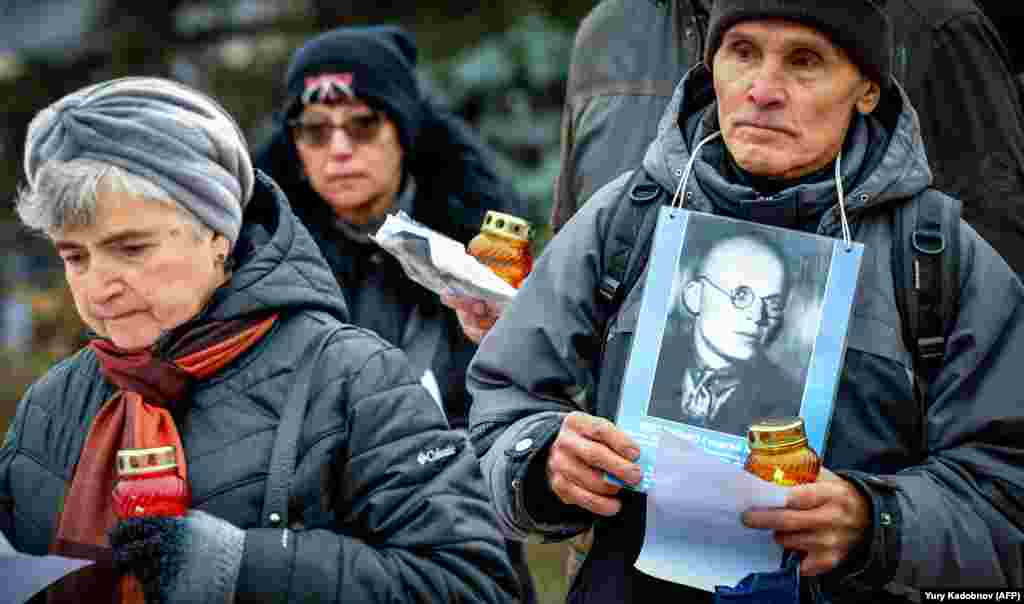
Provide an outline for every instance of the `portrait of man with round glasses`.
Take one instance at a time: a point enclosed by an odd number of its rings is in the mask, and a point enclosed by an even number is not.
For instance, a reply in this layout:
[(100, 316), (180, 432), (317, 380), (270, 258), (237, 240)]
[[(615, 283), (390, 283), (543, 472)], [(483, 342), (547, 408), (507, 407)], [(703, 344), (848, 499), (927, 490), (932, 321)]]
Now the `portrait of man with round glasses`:
[[(687, 238), (681, 257), (656, 371), (648, 415), (743, 437), (750, 423), (761, 417), (799, 415), (805, 375), (812, 351), (812, 338), (802, 335), (815, 327), (820, 313), (820, 292), (824, 287), (824, 279), (813, 277), (815, 258), (788, 252), (784, 232), (774, 233), (760, 226), (733, 221), (691, 225), (698, 234)], [(793, 331), (782, 337), (789, 326)]]

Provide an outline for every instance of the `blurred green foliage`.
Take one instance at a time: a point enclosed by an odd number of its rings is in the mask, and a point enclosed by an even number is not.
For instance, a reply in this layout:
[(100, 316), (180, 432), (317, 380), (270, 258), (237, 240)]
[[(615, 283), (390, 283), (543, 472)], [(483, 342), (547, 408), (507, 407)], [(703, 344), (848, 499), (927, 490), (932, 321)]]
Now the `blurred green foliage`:
[(29, 384), (42, 374), (57, 361), (68, 356), (84, 344), (84, 326), (77, 315), (69, 289), (61, 282), (56, 282), (52, 287), (16, 286), (6, 291), (5, 304), (23, 304), (32, 310), (32, 331), (31, 344), (26, 352), (0, 346), (0, 366), (4, 375), (0, 381), (0, 433), (4, 432), (18, 402)]

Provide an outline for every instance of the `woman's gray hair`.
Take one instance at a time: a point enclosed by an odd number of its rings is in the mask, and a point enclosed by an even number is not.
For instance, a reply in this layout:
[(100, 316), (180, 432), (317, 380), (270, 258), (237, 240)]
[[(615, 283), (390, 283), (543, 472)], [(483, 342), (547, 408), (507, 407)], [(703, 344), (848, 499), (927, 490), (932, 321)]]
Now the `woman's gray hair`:
[[(36, 200), (37, 207), (46, 207), (46, 201), (39, 201), (42, 170), (52, 161), (70, 162), (77, 159), (91, 159), (116, 166), (133, 175), (142, 177), (166, 192), (164, 199), (172, 199), (214, 231), (227, 237), (233, 246), (241, 229), (243, 211), (253, 195), (255, 175), (245, 138), (233, 118), (211, 97), (177, 82), (155, 77), (127, 77), (92, 85), (65, 96), (40, 112), (30, 123), (25, 143), (24, 164), (28, 192), (22, 197)], [(69, 186), (73, 178), (59, 178), (44, 186)], [(64, 205), (73, 196), (62, 195)]]
[(48, 234), (54, 234), (70, 228), (91, 226), (94, 222), (96, 214), (97, 194), (100, 190), (131, 195), (147, 199), (172, 207), (188, 220), (198, 236), (214, 232), (186, 208), (175, 201), (162, 187), (143, 177), (136, 175), (108, 162), (90, 159), (76, 159), (69, 161), (51, 160), (43, 163), (36, 175), (34, 186), (22, 188), (16, 202), (16, 211), (22, 223), (31, 229)]

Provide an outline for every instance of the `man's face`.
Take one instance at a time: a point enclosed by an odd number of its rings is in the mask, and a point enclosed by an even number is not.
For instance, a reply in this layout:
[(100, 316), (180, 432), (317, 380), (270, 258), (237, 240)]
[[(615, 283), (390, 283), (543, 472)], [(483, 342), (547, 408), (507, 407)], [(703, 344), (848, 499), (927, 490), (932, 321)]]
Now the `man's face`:
[(393, 204), (401, 184), (403, 151), (400, 142), (396, 125), (383, 113), (374, 110), (361, 101), (354, 100), (340, 103), (307, 105), (298, 119), (302, 125), (293, 129), (297, 150), (305, 172), (313, 189), (324, 199), (336, 215), (354, 224), (365, 224), (374, 218), (382, 216)]
[(725, 144), (740, 167), (754, 175), (791, 179), (811, 173), (829, 164), (841, 149), (855, 109), (867, 114), (876, 107), (879, 96), (878, 85), (864, 78), (842, 49), (834, 45), (826, 35), (808, 26), (778, 19), (740, 22), (727, 31), (713, 59), (713, 80), (718, 103), (718, 115)]
[(719, 243), (708, 255), (701, 275), (695, 275), (685, 291), (687, 306), (697, 314), (695, 321), (695, 344), (699, 355), (712, 367), (720, 367), (750, 360), (761, 353), (768, 339), (781, 324), (786, 295), (786, 277), (784, 265), (772, 250), (756, 240), (735, 239)]
[(152, 345), (164, 331), (177, 326), (197, 315), (226, 278), (223, 266), (216, 258), (227, 254), (230, 243), (221, 235), (203, 235), (177, 208), (152, 200), (115, 192), (98, 192), (96, 217), (92, 225), (65, 229), (51, 235), (65, 266), (65, 275), (81, 318), (98, 335), (109, 338), (119, 347), (130, 350), (142, 349)]

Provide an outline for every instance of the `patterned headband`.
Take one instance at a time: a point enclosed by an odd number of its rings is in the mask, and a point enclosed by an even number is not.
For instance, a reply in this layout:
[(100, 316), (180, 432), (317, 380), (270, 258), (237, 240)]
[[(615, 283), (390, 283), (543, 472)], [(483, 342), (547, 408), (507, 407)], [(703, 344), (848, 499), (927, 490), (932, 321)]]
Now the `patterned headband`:
[(355, 76), (351, 73), (328, 73), (304, 78), (304, 88), (301, 98), (303, 104), (323, 102), (328, 103), (336, 101), (339, 97), (344, 98), (356, 98), (352, 88)]

